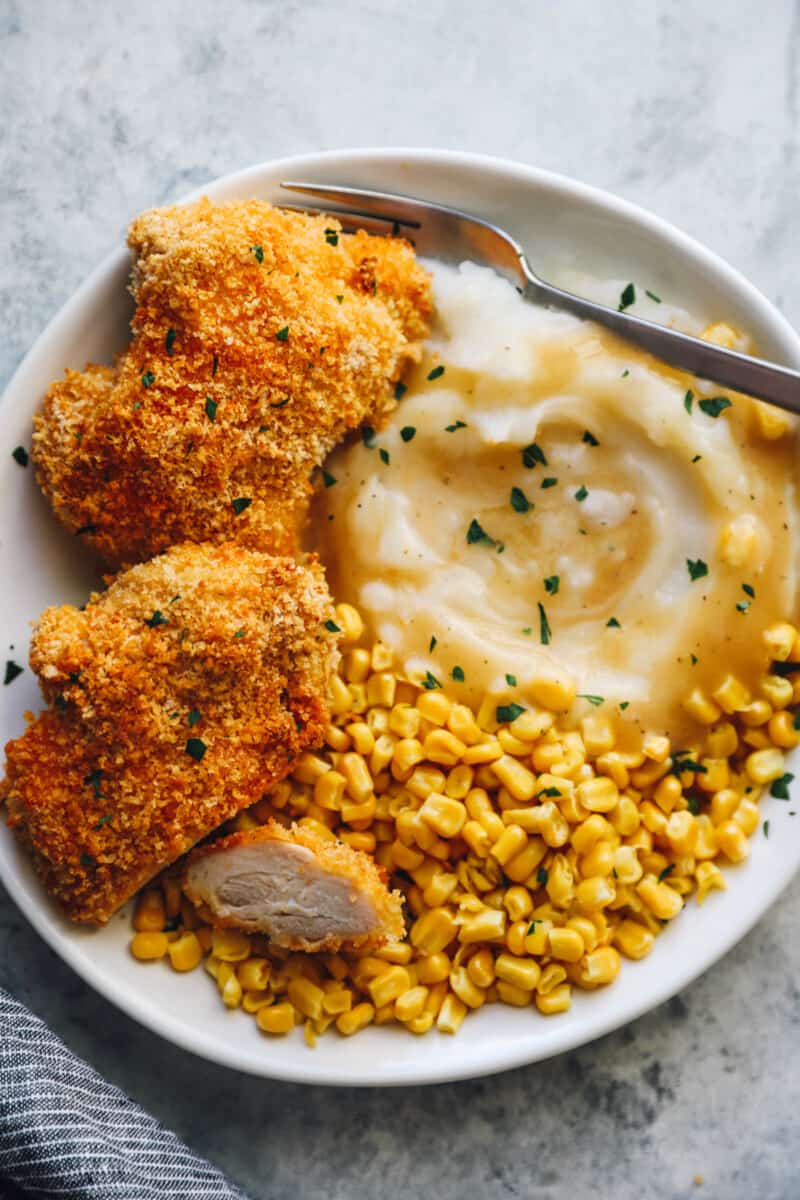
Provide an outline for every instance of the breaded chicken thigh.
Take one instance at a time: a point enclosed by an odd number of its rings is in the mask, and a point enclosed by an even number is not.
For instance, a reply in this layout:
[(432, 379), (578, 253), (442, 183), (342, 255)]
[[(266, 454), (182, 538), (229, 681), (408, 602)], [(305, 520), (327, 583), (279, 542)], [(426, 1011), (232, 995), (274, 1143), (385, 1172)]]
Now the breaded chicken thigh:
[(288, 830), (274, 821), (260, 829), (232, 834), (192, 852), (185, 873), (184, 889), (192, 902), (207, 906), (216, 925), (267, 934), (276, 945), (304, 951), (359, 949), (378, 946), (390, 939), (398, 940), (403, 936), (402, 895), (387, 888), (383, 871), (365, 854), (297, 825)]
[(319, 564), (302, 565), (228, 543), (221, 546), (185, 544), (118, 576), (104, 593), (92, 595), (83, 611), (68, 605), (45, 610), (34, 633), (30, 658), (50, 707), (31, 723), (23, 736), (7, 744), (7, 776), (0, 789), (12, 825), (29, 850), (42, 880), (73, 920), (104, 923), (139, 887), (225, 821), (252, 804), (287, 774), (296, 755), (322, 740), (328, 717), (326, 698), (329, 673), (337, 655), (335, 634), (327, 627), (332, 605)]
[(259, 200), (214, 205), (205, 199), (193, 204), (146, 212), (131, 223), (128, 240), (134, 259), (132, 289), (136, 303), (132, 343), (114, 367), (91, 365), (52, 384), (35, 422), (33, 453), (38, 479), (58, 518), (112, 567), (144, 560), (177, 542), (231, 540), (272, 553), (293, 553), (311, 493), (310, 475), (342, 437), (365, 423), (376, 427), (395, 404), (395, 385), (407, 363), (418, 359), (431, 312), (429, 278), (405, 240), (343, 233), (333, 218), (282, 212)]

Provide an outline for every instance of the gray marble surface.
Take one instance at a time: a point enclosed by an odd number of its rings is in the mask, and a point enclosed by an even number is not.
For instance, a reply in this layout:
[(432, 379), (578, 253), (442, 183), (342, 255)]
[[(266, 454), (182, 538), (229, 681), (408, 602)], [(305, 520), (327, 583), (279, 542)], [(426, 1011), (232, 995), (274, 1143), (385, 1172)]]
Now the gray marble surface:
[[(161, 0), (0, 0), (0, 289), (3, 319), (0, 382), (5, 382), (36, 335), (141, 207), (168, 201), (217, 174), (272, 156), (316, 149), (379, 144), (440, 146), (498, 153), (568, 173), (636, 200), (685, 228), (741, 268), (799, 324), (800, 6), (796, 0), (745, 3), (638, 0), (637, 5), (578, 0), (510, 0), (494, 7), (475, 0), (239, 0), (166, 3)], [(798, 1041), (800, 948), (794, 934), (800, 911), (800, 886), (794, 885), (740, 947), (684, 994), (617, 1034), (560, 1059), (483, 1081), (402, 1092), (313, 1089), (249, 1079), (194, 1059), (140, 1029), (88, 990), (38, 939), (5, 896), (0, 893), (0, 981), (44, 1016), (69, 1044), (235, 1177), (255, 1198), (458, 1197), (664, 1198), (787, 1200), (797, 1194)]]

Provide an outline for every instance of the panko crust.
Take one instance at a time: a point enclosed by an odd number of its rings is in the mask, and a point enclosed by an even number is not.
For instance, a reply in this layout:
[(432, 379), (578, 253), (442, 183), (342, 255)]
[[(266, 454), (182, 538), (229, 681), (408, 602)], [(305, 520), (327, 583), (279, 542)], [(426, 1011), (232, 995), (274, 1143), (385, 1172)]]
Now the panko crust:
[[(103, 923), (143, 884), (213, 830), (258, 799), (289, 772), (293, 758), (322, 740), (329, 716), (326, 699), (329, 675), (338, 654), (335, 635), (323, 624), (331, 616), (331, 601), (321, 568), (313, 558), (304, 565), (228, 543), (220, 546), (185, 544), (118, 576), (104, 593), (92, 595), (83, 612), (69, 605), (45, 610), (34, 633), (30, 658), (50, 708), (31, 722), (24, 735), (6, 745), (7, 775), (0, 789), (12, 825), (29, 850), (43, 882), (73, 920)], [(190, 737), (206, 747), (198, 761), (189, 752)]]
[[(202, 903), (202, 897), (193, 893), (188, 880), (189, 866), (199, 859), (241, 846), (268, 841), (275, 841), (302, 846), (311, 852), (322, 869), (349, 881), (360, 894), (366, 896), (373, 905), (380, 924), (380, 929), (343, 940), (332, 933), (313, 941), (303, 938), (284, 939), (279, 943), (289, 949), (308, 952), (348, 950), (353, 951), (379, 947), (389, 941), (398, 941), (404, 936), (403, 895), (398, 891), (390, 891), (387, 885), (387, 874), (371, 857), (337, 840), (327, 839), (307, 828), (293, 823), (288, 829), (273, 819), (260, 828), (237, 832), (196, 848), (188, 857), (183, 877), (184, 892), (194, 904)], [(254, 928), (232, 918), (218, 915), (207, 909), (204, 913), (215, 927), (247, 929), (254, 933)]]
[(132, 342), (113, 368), (90, 364), (52, 384), (34, 424), (33, 454), (38, 480), (59, 519), (111, 566), (143, 561), (176, 542), (229, 540), (274, 553), (293, 553), (311, 493), (310, 475), (345, 434), (365, 423), (377, 426), (395, 404), (394, 385), (409, 362), (418, 361), (432, 310), (429, 278), (405, 240), (341, 234), (334, 218), (283, 212), (259, 200), (214, 205), (204, 198), (194, 204), (147, 211), (131, 223), (128, 241), (135, 260), (131, 287), (136, 301)]

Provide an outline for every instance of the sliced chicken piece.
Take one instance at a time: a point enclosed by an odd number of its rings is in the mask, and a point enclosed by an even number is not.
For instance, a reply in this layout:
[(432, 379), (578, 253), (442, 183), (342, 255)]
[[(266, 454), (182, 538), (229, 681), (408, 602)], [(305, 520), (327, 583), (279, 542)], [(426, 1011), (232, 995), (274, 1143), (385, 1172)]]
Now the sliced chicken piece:
[(297, 825), (288, 830), (274, 821), (262, 828), (229, 836), (194, 851), (189, 859), (183, 889), (194, 904), (204, 904), (213, 915), (214, 924), (268, 935), (278, 946), (305, 951), (371, 948), (403, 937), (402, 894), (388, 891), (382, 870), (368, 856), (341, 843), (327, 840)]

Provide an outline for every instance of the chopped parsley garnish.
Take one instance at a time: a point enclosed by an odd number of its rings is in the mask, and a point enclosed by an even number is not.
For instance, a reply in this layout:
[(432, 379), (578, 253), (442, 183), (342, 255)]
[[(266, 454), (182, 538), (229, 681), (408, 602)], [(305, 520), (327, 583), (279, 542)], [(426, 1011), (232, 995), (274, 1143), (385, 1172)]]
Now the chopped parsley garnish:
[(695, 795), (689, 795), (687, 798), (687, 806), (690, 813), (695, 816), (699, 815), (701, 808), (701, 800)]
[(765, 837), (769, 837), (769, 829), (770, 825), (769, 820), (765, 820), (763, 824), (763, 832)]
[(781, 676), (786, 676), (800, 671), (800, 661), (789, 660), (787, 661), (774, 661), (771, 667), (772, 673)]
[(211, 373), (213, 378), (216, 375), (218, 367), (218, 357), (216, 353), (212, 357), (212, 369)]
[(528, 501), (523, 491), (517, 487), (512, 487), (510, 494), (510, 503), (512, 508), (519, 513), (526, 513), (533, 507), (532, 503)]
[(389, 465), (390, 461), (390, 454), (385, 448), (381, 447), (379, 450), (379, 455), (381, 460), (385, 465)]
[(337, 294), (335, 298), (339, 304), (342, 304), (344, 298), (344, 294)]
[(521, 629), (521, 633), (526, 636), (530, 636), (532, 633), (532, 627), (526, 627)]
[(605, 698), (601, 696), (590, 694), (578, 694), (578, 698), (582, 698), (588, 701), (593, 706), (601, 706), (604, 702)]
[(697, 454), (691, 459), (691, 463), (694, 464), (701, 460), (703, 455)]
[(196, 709), (192, 709), (187, 716), (188, 725), (192, 728), (199, 723), (202, 718), (202, 715), (200, 711)]
[(283, 342), (287, 342), (289, 334), (289, 329), (288, 325), (283, 327), (277, 331), (275, 336), (277, 341)]
[(629, 376), (630, 372), (628, 368), (625, 368), (623, 372), (622, 373), (621, 378), (626, 378)]
[(335, 229), (326, 228), (324, 232), (325, 236), (325, 242), (333, 246), (338, 246), (338, 233)]
[(513, 687), (517, 687), (517, 679), (515, 675), (506, 673), (505, 678), (509, 686)]
[(411, 426), (406, 426), (401, 428), (400, 433), (401, 438), (404, 443), (410, 442), (415, 436), (417, 431), (415, 427)]
[(673, 774), (679, 775), (684, 772), (688, 772), (696, 774), (707, 774), (707, 768), (694, 760), (688, 756), (689, 751), (676, 751), (671, 757), (671, 761), (672, 765), (671, 770)]
[(550, 643), (552, 635), (545, 609), (542, 603), (538, 602), (539, 615), (540, 621), (540, 643), (546, 645)]
[(263, 249), (261, 245), (255, 245), (250, 248), (252, 252), (259, 263), (263, 263), (264, 259), (264, 254)]
[(324, 623), (325, 628), (329, 631), (335, 633), (341, 632), (341, 628), (331, 619), (327, 619)]
[(741, 613), (746, 613), (749, 609), (751, 605), (751, 600), (746, 600), (737, 602), (735, 608)]
[(95, 798), (101, 798), (101, 793), (100, 789), (103, 773), (102, 769), (94, 769), (84, 778), (83, 782), (92, 786), (93, 791)]
[(457, 665), (452, 669), (451, 675), (453, 680), (459, 682), (463, 682), (465, 677), (463, 669)]
[(796, 730), (800, 730), (800, 710), (795, 712), (793, 722), (793, 728)]
[(80, 865), (88, 867), (92, 867), (96, 866), (96, 860), (91, 856), (85, 853), (80, 854)]
[(600, 445), (598, 440), (589, 430), (584, 430), (582, 437), (582, 442), (594, 447)]
[(674, 872), (676, 864), (672, 863), (667, 866), (659, 873), (658, 878), (658, 882), (663, 882), (667, 877)]
[(534, 442), (521, 450), (523, 466), (531, 470), (538, 463), (544, 466), (548, 465), (546, 457), (538, 444)]
[(270, 408), (274, 409), (278, 409), (282, 408), (288, 404), (291, 398), (290, 396), (287, 396), (280, 401), (270, 404)]
[(536, 877), (538, 883), (543, 886), (547, 885), (549, 878), (549, 874), (546, 868), (540, 866), (537, 870)]
[(151, 371), (147, 371), (142, 374), (141, 379), (142, 384), (145, 389), (149, 388), (155, 381), (155, 374)]
[(533, 798), (537, 799), (541, 797), (550, 798), (557, 798), (561, 796), (561, 793), (558, 787), (553, 786), (549, 786), (537, 792)]
[(755, 598), (756, 593), (754, 589), (751, 585), (747, 584), (742, 584), (742, 589), (748, 597)]
[(400, 401), (407, 391), (407, 385), (404, 383), (399, 381), (395, 384), (394, 393), (395, 400)]
[(367, 425), (362, 427), (362, 442), (365, 447), (371, 449), (375, 447), (375, 431), (373, 427)]
[(191, 737), (186, 741), (185, 748), (185, 752), (196, 762), (200, 762), (206, 753), (207, 748), (206, 744), (202, 739), (195, 737)]
[(585, 500), (589, 494), (587, 489), (583, 484), (574, 495), (575, 501), (581, 502)]
[(234, 637), (241, 640), (245, 635), (245, 628), (241, 628), (235, 632)]
[(634, 304), (636, 298), (634, 285), (631, 281), (623, 290), (620, 296), (620, 301), (618, 307), (618, 311), (623, 311)]
[(542, 919), (535, 919), (530, 922), (527, 932), (527, 937), (535, 933), (536, 927), (537, 925), (542, 923)]
[(23, 446), (17, 446), (12, 452), (12, 458), (22, 467), (27, 467), (29, 460), (29, 455)]
[(98, 830), (112, 819), (112, 814), (107, 814), (98, 819), (94, 826), (94, 830)]
[(774, 798), (782, 800), (789, 800), (788, 786), (794, 778), (793, 774), (787, 772), (773, 782), (770, 787), (770, 795)]
[(717, 397), (698, 401), (698, 407), (710, 417), (717, 418), (726, 409), (732, 406), (731, 401), (725, 397)]
[(441, 689), (442, 685), (441, 682), (428, 670), (424, 679), (422, 682), (422, 686), (427, 690)]
[(687, 413), (691, 414), (694, 396), (692, 390), (690, 389), (686, 391), (683, 402), (683, 405)]
[(614, 616), (607, 621), (606, 626), (608, 628), (621, 628), (620, 622)]
[(137, 411), (143, 407), (143, 405), (141, 401), (136, 401), (133, 405), (133, 411)]
[(693, 581), (708, 575), (708, 567), (705, 561), (700, 559), (696, 560), (687, 559), (686, 562), (690, 580)]
[(232, 507), (235, 514), (238, 515), (247, 509), (252, 503), (252, 498), (246, 497), (240, 497), (232, 499)]
[(693, 653), (691, 653), (690, 656), (691, 662), (693, 666), (696, 665), (699, 660), (697, 656)]
[(145, 620), (145, 623), (148, 627), (153, 628), (169, 623), (167, 619), (160, 610), (154, 610), (154, 611), (151, 617)]
[(445, 427), (445, 431), (451, 433), (463, 428), (468, 428), (467, 423), (461, 420), (457, 420), (457, 421)]
[(169, 328), (165, 338), (165, 348), (168, 356), (172, 356), (174, 343), (177, 335), (174, 328)]
[(624, 701), (619, 704), (620, 711), (624, 711), (629, 707), (630, 701)]
[(662, 303), (661, 298), (651, 291), (645, 288), (645, 294), (652, 300), (656, 303)]
[(432, 635), (430, 639), (429, 646), (429, 653), (432, 653), (438, 643), (438, 640), (435, 635)]
[(337, 478), (328, 472), (323, 470), (322, 472), (324, 485), (326, 488), (330, 488), (337, 483)]
[(438, 365), (429, 372), (427, 376), (427, 381), (434, 381), (442, 376), (445, 371), (445, 365)]
[(485, 531), (477, 520), (473, 518), (467, 531), (466, 540), (468, 544), (484, 543), (491, 546), (496, 546), (498, 542)]
[(540, 485), (542, 489), (547, 489), (557, 485), (558, 479), (554, 477), (547, 477), (542, 480), (541, 485)]
[(555, 595), (558, 593), (560, 584), (560, 576), (556, 575), (553, 575), (544, 579), (544, 586), (547, 593), (551, 595)]
[(496, 708), (496, 720), (500, 723), (509, 723), (515, 720), (526, 711), (525, 707), (516, 703), (506, 705), (501, 705)]
[(218, 404), (212, 397), (208, 396), (205, 399), (205, 403), (204, 407), (206, 415), (210, 421), (214, 422), (218, 408)]

